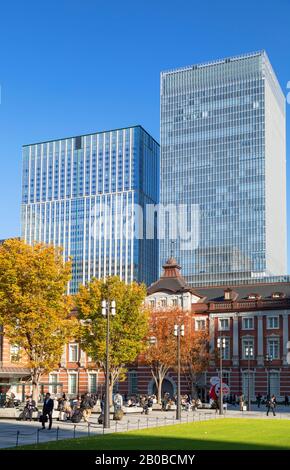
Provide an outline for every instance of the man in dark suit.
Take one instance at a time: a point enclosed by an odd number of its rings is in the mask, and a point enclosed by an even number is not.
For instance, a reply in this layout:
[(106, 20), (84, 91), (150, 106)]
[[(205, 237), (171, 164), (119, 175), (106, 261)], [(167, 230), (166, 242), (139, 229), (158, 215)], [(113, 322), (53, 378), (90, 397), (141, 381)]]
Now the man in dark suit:
[(49, 423), (49, 427), (48, 429), (50, 430), (52, 426), (52, 415), (54, 406), (54, 402), (53, 401), (50, 397), (50, 393), (46, 393), (43, 406), (42, 417), (42, 429), (45, 429), (45, 425), (46, 415), (48, 418)]

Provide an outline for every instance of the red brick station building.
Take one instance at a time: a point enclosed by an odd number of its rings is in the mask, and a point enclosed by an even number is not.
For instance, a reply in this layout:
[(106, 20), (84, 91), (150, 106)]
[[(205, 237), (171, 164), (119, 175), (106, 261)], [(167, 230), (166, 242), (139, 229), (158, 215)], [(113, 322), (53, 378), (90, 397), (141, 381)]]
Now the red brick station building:
[[(218, 338), (225, 338), (225, 345), (223, 365), (223, 379), (228, 385), (232, 394), (239, 395), (243, 392), (247, 397), (248, 379), (250, 382), (250, 392), (253, 400), (258, 393), (265, 395), (270, 391), (281, 401), (286, 394), (290, 396), (290, 369), (288, 349), (289, 347), (290, 283), (284, 282), (246, 284), (240, 285), (191, 288), (181, 275), (181, 268), (174, 259), (170, 258), (164, 266), (162, 276), (148, 288), (146, 302), (152, 308), (158, 310), (178, 306), (186, 312), (191, 312), (192, 324), (194, 330), (209, 329), (211, 351), (216, 348)], [(70, 343), (64, 349), (59, 367), (43, 379), (42, 392), (49, 390), (53, 394), (64, 392), (73, 395), (89, 392), (101, 394), (104, 390), (104, 379), (103, 374), (80, 348), (77, 343)], [(29, 390), (29, 370), (19, 361), (17, 348), (9, 345), (4, 336), (0, 336), (0, 391), (12, 391), (21, 399)], [(128, 370), (127, 380), (115, 386), (123, 394), (154, 393), (154, 384), (150, 370), (140, 360)], [(209, 368), (199, 380), (198, 387), (201, 398), (206, 399), (210, 385), (210, 378), (219, 374), (219, 362), (214, 360), (210, 364)], [(176, 390), (176, 372), (171, 370), (164, 381), (164, 391), (174, 394)], [(191, 389), (184, 376), (182, 379), (182, 393), (187, 393)], [(250, 349), (253, 354), (249, 362), (247, 354)]]

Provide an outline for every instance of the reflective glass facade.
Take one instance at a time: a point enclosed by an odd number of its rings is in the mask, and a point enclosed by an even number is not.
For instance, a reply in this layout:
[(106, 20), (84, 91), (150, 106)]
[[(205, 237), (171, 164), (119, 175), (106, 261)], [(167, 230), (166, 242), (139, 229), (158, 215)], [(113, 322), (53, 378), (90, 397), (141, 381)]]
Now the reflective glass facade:
[(159, 195), (159, 144), (140, 126), (121, 129), (24, 146), (23, 151), (22, 210), (22, 237), (29, 243), (41, 241), (63, 247), (65, 260), (71, 255), (73, 262), (73, 273), (69, 291), (75, 294), (80, 283), (85, 283), (93, 277), (101, 278), (111, 275), (118, 275), (127, 282), (135, 280), (149, 284), (158, 278), (158, 245), (156, 239), (144, 240), (134, 236), (141, 219), (134, 214), (134, 204), (141, 206), (157, 203)]
[[(195, 217), (199, 219), (187, 222), (198, 227), (198, 242), (194, 249), (183, 250), (178, 237), (174, 247), (175, 255), (182, 267), (184, 276), (191, 285), (198, 285), (252, 279), (269, 275), (286, 274), (286, 193), (285, 142), (285, 100), (266, 53), (264, 51), (163, 72), (161, 78), (161, 204), (175, 204), (196, 205)], [(160, 245), (160, 266), (164, 262), (171, 250), (171, 241), (169, 235)]]

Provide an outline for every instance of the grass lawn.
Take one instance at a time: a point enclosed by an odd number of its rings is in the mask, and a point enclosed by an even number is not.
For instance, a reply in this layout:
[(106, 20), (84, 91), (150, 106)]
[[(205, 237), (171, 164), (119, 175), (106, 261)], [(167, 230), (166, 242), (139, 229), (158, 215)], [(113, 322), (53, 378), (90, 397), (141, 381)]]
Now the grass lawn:
[(225, 419), (160, 427), (150, 429), (83, 438), (62, 440), (57, 442), (43, 443), (39, 445), (22, 446), (18, 449), (76, 450), (174, 450), (277, 450), (284, 449), (290, 450), (290, 422), (286, 420), (244, 419), (225, 418)]

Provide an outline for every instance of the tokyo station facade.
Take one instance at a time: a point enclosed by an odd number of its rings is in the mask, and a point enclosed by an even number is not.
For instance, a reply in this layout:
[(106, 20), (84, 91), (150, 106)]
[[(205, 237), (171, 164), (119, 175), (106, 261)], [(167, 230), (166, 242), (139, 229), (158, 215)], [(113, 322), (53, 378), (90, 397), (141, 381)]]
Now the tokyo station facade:
[[(197, 330), (209, 330), (211, 352), (215, 350), (218, 338), (225, 338), (225, 345), (223, 364), (223, 380), (229, 385), (231, 394), (239, 395), (243, 393), (247, 396), (249, 376), (251, 398), (255, 399), (258, 393), (264, 396), (270, 391), (280, 400), (290, 393), (290, 366), (287, 360), (289, 342), (290, 282), (263, 283), (229, 286), (214, 286), (199, 288), (191, 288), (182, 276), (180, 267), (174, 258), (170, 258), (163, 267), (163, 272), (160, 278), (147, 289), (146, 304), (153, 309), (161, 312), (177, 306), (192, 318), (192, 329)], [(59, 367), (42, 379), (42, 392), (49, 390), (52, 394), (67, 393), (71, 396), (88, 392), (101, 394), (104, 390), (104, 375), (81, 349), (77, 343), (71, 343), (65, 346)], [(20, 398), (30, 392), (29, 369), (17, 361), (17, 353), (6, 340), (3, 336), (1, 346), (0, 382), (11, 383), (10, 389)], [(115, 388), (124, 395), (154, 393), (155, 389), (150, 369), (143, 363), (142, 357), (129, 367), (126, 381), (118, 383)], [(197, 388), (203, 401), (207, 400), (211, 377), (219, 375), (219, 359), (213, 354), (208, 370), (198, 379)], [(175, 370), (169, 370), (164, 382), (163, 392), (167, 391), (173, 396), (176, 391), (177, 378)], [(182, 393), (190, 393), (190, 386), (184, 374), (181, 379)], [(247, 348), (253, 350), (253, 356), (248, 361)]]

